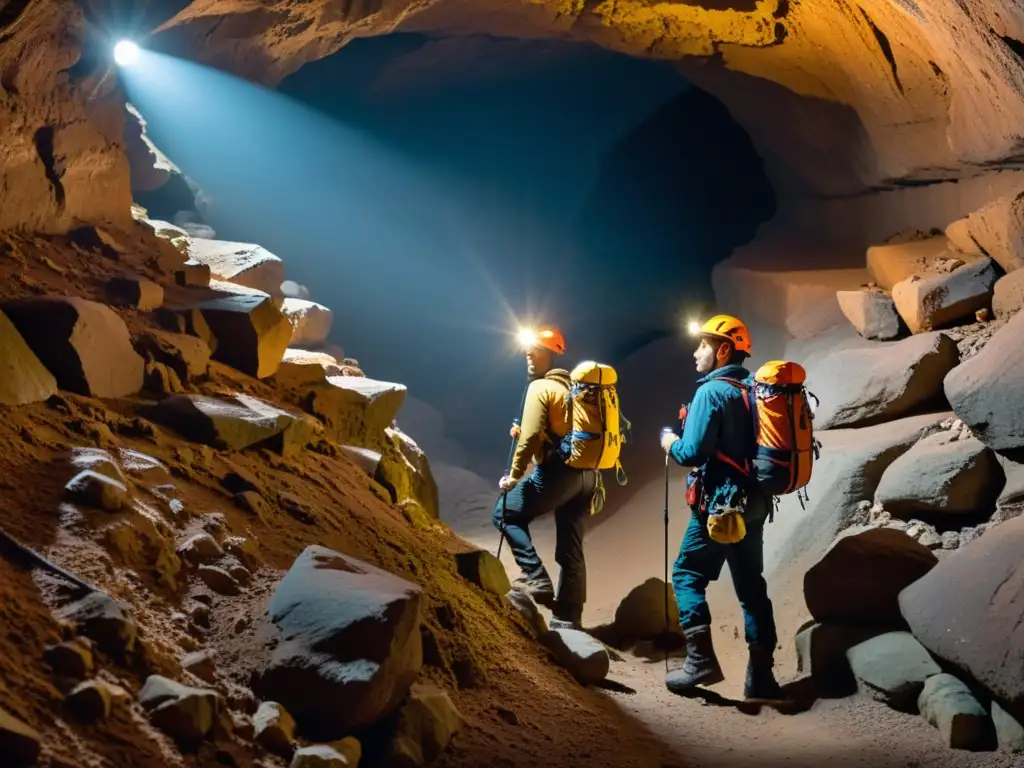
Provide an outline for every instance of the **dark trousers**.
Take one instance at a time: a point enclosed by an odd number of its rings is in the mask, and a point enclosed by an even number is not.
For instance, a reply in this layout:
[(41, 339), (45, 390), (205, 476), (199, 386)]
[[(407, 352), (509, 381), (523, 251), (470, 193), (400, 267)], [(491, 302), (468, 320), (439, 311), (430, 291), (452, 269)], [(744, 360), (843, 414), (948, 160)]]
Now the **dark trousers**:
[(709, 583), (719, 577), (724, 563), (728, 562), (736, 594), (744, 614), (745, 636), (748, 645), (760, 645), (774, 649), (777, 641), (777, 636), (772, 604), (768, 596), (766, 582), (763, 576), (763, 533), (765, 521), (747, 522), (747, 532), (745, 538), (736, 544), (724, 545), (711, 540), (699, 515), (693, 514), (683, 539), (678, 557), (673, 566), (672, 580), (679, 611), (679, 624), (685, 630), (700, 626), (710, 626), (711, 614), (706, 598), (706, 590)]
[(583, 546), (584, 524), (596, 486), (597, 474), (594, 470), (579, 470), (567, 467), (558, 461), (534, 468), (534, 472), (496, 502), (493, 514), (494, 524), (504, 535), (516, 562), (527, 578), (537, 578), (549, 575), (531, 540), (529, 525), (534, 519), (548, 512), (555, 512), (556, 541), (555, 560), (561, 568), (556, 593), (555, 614), (560, 618), (578, 621), (586, 598), (586, 569)]

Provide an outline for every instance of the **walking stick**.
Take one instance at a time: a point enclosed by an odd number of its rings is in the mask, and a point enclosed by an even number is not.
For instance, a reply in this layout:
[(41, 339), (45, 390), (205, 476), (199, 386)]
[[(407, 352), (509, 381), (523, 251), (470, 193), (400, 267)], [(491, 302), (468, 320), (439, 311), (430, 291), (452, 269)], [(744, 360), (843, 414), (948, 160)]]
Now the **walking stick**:
[[(497, 549), (496, 556), (499, 560), (505, 538), (505, 517), (508, 491), (502, 491), (502, 508), (501, 519), (499, 529), (499, 545)], [(517, 436), (512, 439), (507, 465), (506, 475), (511, 473), (513, 463), (518, 442), (518, 432)], [(522, 396), (519, 411), (520, 416), (524, 408), (530, 381), (528, 380)], [(513, 420), (513, 425), (516, 427), (520, 426), (521, 421), (518, 417)]]
[(669, 583), (668, 565), (669, 547), (668, 537), (669, 517), (669, 456), (666, 452), (665, 461), (664, 498), (664, 578), (665, 584), (664, 603), (665, 625), (665, 669), (667, 675), (669, 670), (668, 665), (670, 630), (669, 601), (668, 595)]

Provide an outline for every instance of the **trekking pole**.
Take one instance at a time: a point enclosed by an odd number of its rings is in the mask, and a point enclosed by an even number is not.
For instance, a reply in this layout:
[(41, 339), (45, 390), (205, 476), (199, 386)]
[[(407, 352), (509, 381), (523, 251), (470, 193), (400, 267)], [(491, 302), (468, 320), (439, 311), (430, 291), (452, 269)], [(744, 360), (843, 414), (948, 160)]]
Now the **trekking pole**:
[(668, 533), (669, 519), (669, 456), (666, 452), (665, 460), (664, 499), (664, 572), (665, 589), (664, 600), (665, 624), (665, 669), (667, 675), (669, 670), (668, 660), (669, 652), (670, 632), (669, 599), (668, 595), (669, 583), (668, 563), (669, 549)]
[[(502, 503), (501, 524), (499, 528), (499, 545), (497, 551), (496, 556), (499, 560), (505, 538), (505, 517), (508, 491), (502, 491)], [(511, 473), (513, 463), (518, 442), (518, 432), (517, 436), (512, 439), (507, 465), (506, 475)], [(530, 382), (529, 379), (522, 395), (519, 411), (520, 415), (522, 414)], [(521, 421), (518, 417), (513, 420), (513, 426), (517, 427), (521, 426)]]

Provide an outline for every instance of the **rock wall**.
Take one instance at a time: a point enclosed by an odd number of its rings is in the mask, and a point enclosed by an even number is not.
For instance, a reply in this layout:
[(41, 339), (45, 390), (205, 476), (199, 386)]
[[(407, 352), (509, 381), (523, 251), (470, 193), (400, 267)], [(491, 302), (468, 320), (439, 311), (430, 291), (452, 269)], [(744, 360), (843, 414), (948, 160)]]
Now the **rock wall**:
[[(517, 3), (444, 0), (422, 3), (394, 0), (325, 11), (326, 3), (273, 0), (257, 7), (228, 0), (198, 0), (181, 9), (181, 3), (116, 2), (119, 14), (141, 10), (164, 24), (146, 44), (218, 67), (270, 86), (308, 62), (328, 55), (355, 37), (405, 30), (445, 35), (472, 32), (518, 37), (556, 36), (597, 44), (629, 54), (678, 61), (683, 74), (724, 102), (750, 134), (778, 189), (784, 196), (850, 196), (867, 190), (964, 178), (981, 170), (1011, 166), (1018, 153), (1024, 114), (1024, 68), (1018, 52), (1024, 39), (1024, 15), (1014, 3), (950, 0), (928, 3), (863, 0), (858, 3), (763, 0), (712, 8), (686, 3), (650, 5), (640, 1), (587, 4), (545, 0)], [(0, 19), (5, 41), (0, 58), (6, 119), (2, 122), (4, 199), (0, 228), (66, 229), (75, 221), (117, 220), (126, 216), (130, 178), (122, 150), (123, 102), (111, 68), (103, 5), (86, 16), (72, 0), (9, 3)]]
[(1014, 3), (946, 0), (926, 4), (882, 0), (830, 3), (765, 0), (713, 8), (689, 3), (651, 5), (640, 1), (586, 4), (548, 0), (514, 3), (443, 0), (413, 4), (400, 0), (346, 8), (345, 12), (323, 15), (319, 4), (265, 3), (257, 10), (225, 0), (208, 0), (193, 3), (162, 27), (160, 46), (272, 85), (307, 62), (331, 53), (353, 37), (404, 29), (454, 35), (469, 31), (520, 37), (560, 36), (595, 43), (630, 54), (681, 61), (684, 73), (726, 103), (772, 165), (778, 187), (833, 195), (848, 194), (903, 178), (928, 179), (956, 177), (967, 167), (996, 164), (1016, 154), (1024, 108), (1024, 75), (1016, 41), (1024, 38), (1024, 18)]
[(0, 230), (19, 228), (42, 232), (64, 232), (77, 222), (130, 224), (131, 191), (129, 167), (121, 145), (124, 122), (124, 96), (108, 71), (109, 62), (82, 54), (84, 40), (96, 31), (73, 0), (32, 0), (5, 4), (0, 11), (0, 223)]

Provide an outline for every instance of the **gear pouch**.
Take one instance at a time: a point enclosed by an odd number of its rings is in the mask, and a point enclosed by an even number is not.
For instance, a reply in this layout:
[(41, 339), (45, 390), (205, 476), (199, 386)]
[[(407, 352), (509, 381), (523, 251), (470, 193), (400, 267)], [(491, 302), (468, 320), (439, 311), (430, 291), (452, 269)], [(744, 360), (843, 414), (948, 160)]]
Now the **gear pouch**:
[(686, 481), (686, 503), (692, 510), (696, 510), (702, 500), (703, 494), (703, 482), (699, 472), (695, 469), (688, 474)]
[(726, 479), (715, 491), (708, 505), (708, 513), (706, 525), (709, 537), (714, 541), (721, 544), (734, 544), (742, 541), (746, 534), (746, 527), (744, 517), (745, 495), (742, 490), (734, 481)]

